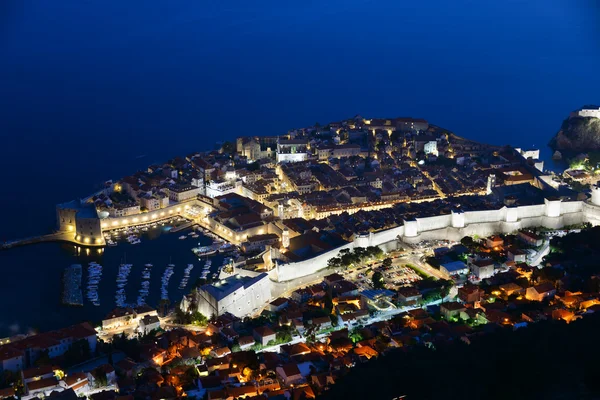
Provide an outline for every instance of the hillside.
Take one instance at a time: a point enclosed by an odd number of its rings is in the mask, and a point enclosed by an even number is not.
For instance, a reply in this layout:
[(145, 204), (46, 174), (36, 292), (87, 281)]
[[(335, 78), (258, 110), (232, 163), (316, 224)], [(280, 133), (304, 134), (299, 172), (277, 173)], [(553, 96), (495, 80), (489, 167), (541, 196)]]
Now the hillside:
[(564, 121), (560, 130), (552, 139), (549, 144), (554, 151), (558, 150), (559, 152), (573, 155), (577, 153), (586, 153), (595, 150), (600, 150), (600, 119), (596, 118), (589, 118), (578, 117), (567, 119)]
[(600, 324), (600, 316), (593, 315), (569, 324), (551, 321), (540, 322), (516, 331), (505, 329), (473, 339), (472, 344), (467, 345), (460, 342), (441, 344), (434, 350), (418, 347), (404, 352), (400, 350), (358, 366), (318, 399), (392, 399), (401, 395), (406, 395), (407, 400), (421, 399), (597, 399), (600, 395), (599, 366), (600, 348), (595, 345)]

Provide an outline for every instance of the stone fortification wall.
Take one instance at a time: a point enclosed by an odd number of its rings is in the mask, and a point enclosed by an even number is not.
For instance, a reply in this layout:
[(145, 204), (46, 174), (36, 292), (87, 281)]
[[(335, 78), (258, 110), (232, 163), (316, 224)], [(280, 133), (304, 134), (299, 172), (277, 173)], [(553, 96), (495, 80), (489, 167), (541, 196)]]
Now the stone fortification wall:
[(596, 225), (600, 225), (600, 205), (594, 205), (590, 202), (575, 201), (563, 202), (556, 200), (546, 200), (544, 204), (514, 207), (503, 207), (497, 210), (489, 210), (457, 212), (447, 215), (428, 217), (405, 221), (402, 226), (367, 235), (357, 235), (355, 242), (345, 245), (313, 258), (296, 263), (282, 264), (277, 266), (277, 280), (283, 282), (312, 274), (326, 267), (329, 259), (337, 256), (340, 250), (346, 248), (373, 246), (385, 246), (387, 250), (395, 246), (395, 240), (399, 238), (408, 243), (416, 243), (422, 240), (445, 239), (458, 241), (465, 236), (488, 236), (500, 233), (511, 233), (525, 228), (540, 227), (555, 229), (584, 222), (590, 222)]

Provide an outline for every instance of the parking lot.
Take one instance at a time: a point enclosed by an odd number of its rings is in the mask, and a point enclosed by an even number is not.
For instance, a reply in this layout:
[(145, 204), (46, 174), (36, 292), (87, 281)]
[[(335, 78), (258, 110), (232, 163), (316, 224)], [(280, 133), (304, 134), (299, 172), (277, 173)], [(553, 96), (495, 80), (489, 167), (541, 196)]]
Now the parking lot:
[(412, 259), (405, 257), (398, 257), (393, 260), (392, 266), (387, 267), (383, 267), (381, 262), (375, 263), (350, 270), (343, 273), (345, 278), (355, 283), (358, 287), (359, 291), (373, 289), (372, 280), (373, 273), (377, 271), (382, 273), (386, 288), (394, 290), (407, 285), (412, 285), (422, 279), (416, 271), (405, 265), (410, 264), (414, 264)]

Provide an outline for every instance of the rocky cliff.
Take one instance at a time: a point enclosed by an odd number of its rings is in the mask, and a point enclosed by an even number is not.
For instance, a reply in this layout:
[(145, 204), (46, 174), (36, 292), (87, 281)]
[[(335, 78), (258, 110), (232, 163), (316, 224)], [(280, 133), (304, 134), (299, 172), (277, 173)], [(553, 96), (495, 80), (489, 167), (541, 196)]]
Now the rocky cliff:
[(552, 149), (560, 151), (562, 153), (586, 153), (590, 151), (596, 151), (600, 150), (600, 119), (594, 118), (575, 117), (567, 119), (564, 121), (560, 130), (552, 139), (549, 144)]

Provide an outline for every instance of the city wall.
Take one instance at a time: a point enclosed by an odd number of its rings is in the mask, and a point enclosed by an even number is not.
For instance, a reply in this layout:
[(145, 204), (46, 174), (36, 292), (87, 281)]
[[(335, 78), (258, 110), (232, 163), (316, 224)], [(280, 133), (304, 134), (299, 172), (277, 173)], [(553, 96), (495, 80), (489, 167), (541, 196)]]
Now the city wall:
[(271, 276), (281, 283), (313, 274), (326, 267), (329, 259), (337, 256), (342, 249), (352, 249), (356, 247), (379, 246), (389, 251), (401, 240), (407, 243), (416, 243), (423, 240), (444, 239), (458, 241), (465, 236), (488, 236), (500, 233), (510, 233), (526, 228), (541, 227), (556, 229), (585, 222), (590, 222), (594, 225), (600, 225), (600, 205), (595, 205), (590, 202), (577, 201), (569, 202), (563, 202), (559, 200), (546, 199), (544, 204), (514, 207), (505, 207), (495, 210), (465, 211), (453, 211), (452, 214), (406, 220), (400, 226), (390, 229), (365, 235), (357, 235), (353, 242), (307, 260), (295, 263), (281, 264), (277, 266), (277, 274)]

